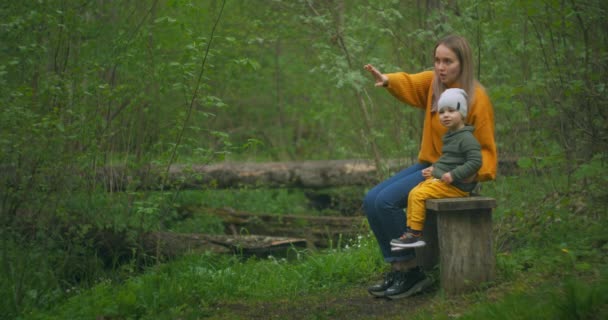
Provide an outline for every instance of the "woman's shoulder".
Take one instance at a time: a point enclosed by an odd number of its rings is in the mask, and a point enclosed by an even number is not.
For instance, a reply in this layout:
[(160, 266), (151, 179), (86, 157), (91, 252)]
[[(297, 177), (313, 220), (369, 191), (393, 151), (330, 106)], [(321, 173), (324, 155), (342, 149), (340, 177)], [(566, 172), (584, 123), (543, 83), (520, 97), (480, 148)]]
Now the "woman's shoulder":
[(486, 98), (489, 99), (486, 89), (479, 81), (475, 81), (474, 86), (475, 93), (476, 95), (478, 94), (482, 95)]
[(473, 103), (476, 105), (490, 105), (491, 107), (491, 101), (489, 96), (484, 86), (478, 82), (475, 83), (474, 99)]

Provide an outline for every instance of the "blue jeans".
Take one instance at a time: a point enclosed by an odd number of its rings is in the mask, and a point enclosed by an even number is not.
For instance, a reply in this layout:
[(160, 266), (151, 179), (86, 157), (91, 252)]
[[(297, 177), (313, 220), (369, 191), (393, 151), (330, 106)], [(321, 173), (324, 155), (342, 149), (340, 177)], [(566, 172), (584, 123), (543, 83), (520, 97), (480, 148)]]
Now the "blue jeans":
[(409, 193), (414, 187), (424, 180), (421, 170), (429, 166), (431, 164), (423, 163), (417, 163), (405, 169), (379, 184), (370, 190), (366, 195), (363, 203), (365, 212), (370, 226), (378, 242), (385, 261), (388, 262), (409, 261), (415, 258), (415, 252), (413, 249), (391, 252), (390, 240), (401, 236), (405, 232), (406, 226), (406, 219), (404, 209), (406, 206)]

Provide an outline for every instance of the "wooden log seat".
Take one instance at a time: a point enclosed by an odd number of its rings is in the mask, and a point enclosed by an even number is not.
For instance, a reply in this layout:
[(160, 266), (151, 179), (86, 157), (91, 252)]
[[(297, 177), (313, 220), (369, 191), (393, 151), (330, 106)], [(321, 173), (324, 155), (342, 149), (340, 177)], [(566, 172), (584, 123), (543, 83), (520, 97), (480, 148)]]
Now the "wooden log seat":
[(492, 241), (492, 209), (496, 207), (496, 200), (490, 197), (475, 196), (462, 198), (431, 199), (426, 201), (427, 210), (424, 231), (424, 236), (427, 246), (416, 249), (418, 264), (428, 270), (439, 264), (441, 288), (448, 294), (462, 293), (477, 288), (483, 283), (493, 281), (495, 276), (495, 259)]

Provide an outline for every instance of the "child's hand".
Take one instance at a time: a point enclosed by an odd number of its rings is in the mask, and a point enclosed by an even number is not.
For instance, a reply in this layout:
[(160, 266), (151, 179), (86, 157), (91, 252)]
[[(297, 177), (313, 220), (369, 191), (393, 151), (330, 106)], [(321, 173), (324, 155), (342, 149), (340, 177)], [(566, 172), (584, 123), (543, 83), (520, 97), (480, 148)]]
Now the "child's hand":
[(380, 86), (384, 86), (386, 85), (388, 81), (388, 77), (387, 76), (383, 74), (373, 66), (370, 64), (365, 64), (364, 69), (370, 72), (375, 79), (375, 86), (379, 87)]
[(447, 184), (451, 184), (453, 181), (453, 180), (452, 176), (450, 172), (448, 172), (442, 175), (441, 180), (442, 181)]
[(432, 174), (433, 168), (434, 167), (430, 166), (422, 170), (422, 176), (427, 179), (432, 177)]

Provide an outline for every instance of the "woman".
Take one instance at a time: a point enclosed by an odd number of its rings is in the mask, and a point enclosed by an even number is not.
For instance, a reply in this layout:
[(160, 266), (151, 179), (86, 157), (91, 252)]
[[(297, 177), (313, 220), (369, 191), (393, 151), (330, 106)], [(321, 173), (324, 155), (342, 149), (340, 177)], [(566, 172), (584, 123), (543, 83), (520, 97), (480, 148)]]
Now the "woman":
[(377, 185), (366, 194), (364, 201), (364, 209), (371, 228), (378, 242), (385, 261), (391, 264), (391, 271), (385, 275), (384, 281), (367, 289), (373, 296), (385, 296), (393, 299), (406, 297), (422, 290), (429, 285), (430, 281), (416, 263), (414, 250), (391, 251), (390, 240), (403, 235), (406, 226), (403, 209), (406, 205), (409, 192), (423, 180), (423, 172), (441, 156), (442, 138), (447, 129), (440, 124), (437, 109), (437, 101), (442, 92), (449, 88), (462, 88), (469, 96), (469, 111), (465, 122), (475, 127), (474, 135), (482, 147), (482, 165), (477, 174), (469, 178), (468, 181), (486, 181), (495, 179), (497, 167), (497, 153), (494, 136), (494, 117), (492, 104), (483, 87), (475, 80), (472, 54), (469, 44), (463, 37), (452, 35), (438, 41), (434, 49), (434, 71), (427, 71), (415, 74), (400, 73), (384, 74), (371, 65), (365, 65), (364, 69), (370, 72), (375, 79), (375, 85), (385, 87), (393, 96), (409, 105), (425, 110), (425, 114), (421, 146), (418, 157), (418, 162)]

